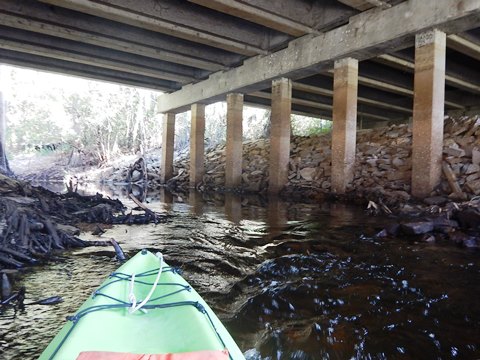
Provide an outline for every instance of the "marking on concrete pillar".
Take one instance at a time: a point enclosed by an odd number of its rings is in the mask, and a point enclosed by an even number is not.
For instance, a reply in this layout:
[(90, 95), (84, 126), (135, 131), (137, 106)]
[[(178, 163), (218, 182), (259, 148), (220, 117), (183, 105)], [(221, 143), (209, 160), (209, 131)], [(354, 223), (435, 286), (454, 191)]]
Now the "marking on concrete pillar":
[(191, 107), (191, 121), (190, 144), (190, 187), (195, 187), (203, 180), (204, 170), (204, 146), (205, 124), (205, 104), (193, 104)]
[(335, 62), (334, 71), (333, 119), (332, 138), (332, 192), (340, 194), (344, 194), (349, 183), (353, 180), (355, 159), (357, 112), (358, 82), (358, 60), (351, 58), (345, 58)]
[(243, 116), (243, 94), (233, 93), (227, 95), (227, 126), (226, 149), (225, 185), (227, 189), (237, 188), (241, 185), (242, 165), (242, 148), (243, 130), (242, 126)]
[(437, 33), (441, 33), (439, 31), (434, 29), (435, 30), (433, 30), (418, 34), (415, 39), (415, 47), (417, 48), (430, 44), (434, 43), (437, 35)]
[(417, 35), (416, 40), (414, 90), (413, 133), (412, 164), (412, 195), (422, 198), (428, 196), (440, 182), (443, 140), (445, 85), (446, 41), (446, 34), (437, 30), (427, 32)]
[(164, 183), (171, 179), (173, 175), (173, 167), (174, 147), (175, 125), (175, 113), (167, 113), (163, 115), (162, 150), (161, 177), (161, 183)]
[(284, 78), (272, 82), (271, 126), (270, 149), (269, 178), (269, 185), (268, 192), (272, 194), (279, 193), (286, 184), (288, 180), (288, 167), (290, 155), (290, 128), (291, 114), (292, 92), (292, 84), (291, 80)]

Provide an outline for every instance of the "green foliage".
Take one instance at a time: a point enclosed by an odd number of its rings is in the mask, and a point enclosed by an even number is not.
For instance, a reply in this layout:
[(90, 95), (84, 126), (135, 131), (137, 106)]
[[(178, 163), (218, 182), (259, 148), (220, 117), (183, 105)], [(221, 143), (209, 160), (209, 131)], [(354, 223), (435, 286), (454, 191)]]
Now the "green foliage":
[[(24, 151), (43, 144), (70, 144), (63, 149), (74, 147), (92, 155), (98, 162), (106, 162), (118, 155), (132, 153), (142, 153), (147, 150), (161, 146), (162, 132), (162, 119), (155, 109), (158, 92), (123, 86), (110, 84), (6, 67), (8, 80), (7, 87), (11, 90), (8, 99), (9, 103), (7, 121), (7, 147), (12, 151)], [(217, 103), (206, 107), (205, 142), (208, 148), (226, 141), (226, 103)], [(270, 134), (270, 111), (247, 107), (244, 107), (243, 132), (243, 140), (254, 140), (260, 138), (268, 138)], [(330, 131), (331, 125), (330, 121), (292, 115), (292, 131), (294, 135), (308, 136)], [(178, 153), (189, 146), (190, 128), (190, 112), (176, 115), (175, 132), (175, 147)]]
[[(107, 161), (116, 154), (142, 152), (146, 149), (161, 146), (161, 123), (155, 113), (156, 98), (160, 93), (135, 88), (78, 79), (12, 68), (3, 68), (10, 83), (9, 88), (7, 120), (7, 145), (10, 151), (17, 152), (31, 150), (44, 144), (68, 143), (77, 148), (94, 155), (99, 162)], [(25, 76), (24, 71), (33, 73), (32, 77)], [(78, 87), (68, 84), (65, 80), (75, 83)], [(31, 78), (35, 78), (42, 87), (38, 86)]]
[(58, 139), (62, 137), (62, 131), (60, 127), (52, 121), (49, 109), (45, 106), (37, 106), (38, 103), (25, 99), (23, 99), (13, 106), (10, 103), (7, 109), (8, 115), (8, 119), (11, 120), (7, 129), (7, 147), (16, 150), (27, 150), (32, 149), (36, 145), (44, 143), (53, 143), (58, 142)]
[(270, 130), (270, 122), (271, 110), (262, 110), (254, 108), (244, 107), (243, 132), (243, 140), (255, 140), (261, 138), (268, 138)]
[(327, 133), (331, 131), (332, 121), (315, 118), (297, 115), (292, 115), (292, 134), (299, 136), (312, 136), (319, 135), (323, 133)]

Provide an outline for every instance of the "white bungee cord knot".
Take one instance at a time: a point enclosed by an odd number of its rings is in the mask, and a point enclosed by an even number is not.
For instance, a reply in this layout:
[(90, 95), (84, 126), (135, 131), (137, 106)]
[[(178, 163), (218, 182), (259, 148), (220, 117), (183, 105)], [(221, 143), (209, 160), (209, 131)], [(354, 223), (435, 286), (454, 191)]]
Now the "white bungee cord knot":
[(146, 312), (146, 310), (142, 308), (150, 299), (154, 292), (157, 286), (161, 276), (163, 268), (164, 263), (163, 258), (163, 254), (157, 251), (156, 256), (159, 260), (160, 265), (159, 266), (159, 270), (156, 278), (150, 291), (143, 301), (137, 305), (137, 301), (136, 297), (134, 293), (135, 273), (132, 274), (130, 282), (130, 286), (128, 299), (132, 306), (129, 308), (129, 313), (131, 314), (139, 310)]

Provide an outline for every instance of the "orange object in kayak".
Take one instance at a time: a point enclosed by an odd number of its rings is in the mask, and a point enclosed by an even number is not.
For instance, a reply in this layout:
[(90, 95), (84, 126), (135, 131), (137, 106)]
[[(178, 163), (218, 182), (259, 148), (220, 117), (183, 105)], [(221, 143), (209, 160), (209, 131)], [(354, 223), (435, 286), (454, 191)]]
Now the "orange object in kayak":
[(228, 360), (228, 351), (225, 350), (221, 351), (200, 351), (184, 353), (170, 354), (136, 354), (112, 352), (81, 352), (76, 360)]

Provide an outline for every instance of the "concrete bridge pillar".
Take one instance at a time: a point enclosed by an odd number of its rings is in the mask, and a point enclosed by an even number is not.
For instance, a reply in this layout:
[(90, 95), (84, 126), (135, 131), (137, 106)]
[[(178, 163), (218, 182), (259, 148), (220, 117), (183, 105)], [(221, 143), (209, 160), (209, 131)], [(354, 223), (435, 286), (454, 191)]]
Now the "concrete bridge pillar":
[(351, 58), (346, 58), (335, 62), (334, 69), (333, 119), (332, 138), (332, 192), (339, 194), (344, 194), (346, 190), (347, 185), (353, 180), (355, 159), (356, 137), (357, 113), (358, 75), (358, 60)]
[(193, 188), (197, 186), (203, 179), (204, 171), (204, 145), (205, 123), (205, 104), (193, 104), (191, 107), (191, 120), (190, 143), (190, 187)]
[(237, 188), (241, 185), (242, 165), (242, 149), (243, 132), (242, 128), (243, 114), (243, 94), (233, 93), (227, 95), (227, 126), (226, 149), (225, 185), (227, 189)]
[(165, 183), (172, 178), (173, 174), (173, 168), (174, 146), (175, 124), (175, 113), (167, 113), (163, 115), (163, 125), (162, 142), (161, 177), (161, 183)]
[(288, 167), (290, 155), (290, 131), (291, 113), (292, 91), (292, 84), (291, 80), (284, 78), (272, 81), (271, 126), (270, 149), (269, 176), (269, 185), (268, 192), (272, 194), (279, 193), (288, 181)]
[(435, 187), (439, 184), (441, 175), (443, 138), (444, 116), (445, 82), (446, 50), (446, 35), (437, 29), (416, 35), (415, 55), (414, 97), (413, 128), (412, 169), (412, 195), (416, 197), (427, 197)]

